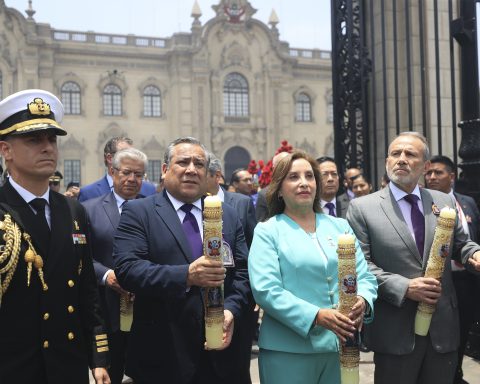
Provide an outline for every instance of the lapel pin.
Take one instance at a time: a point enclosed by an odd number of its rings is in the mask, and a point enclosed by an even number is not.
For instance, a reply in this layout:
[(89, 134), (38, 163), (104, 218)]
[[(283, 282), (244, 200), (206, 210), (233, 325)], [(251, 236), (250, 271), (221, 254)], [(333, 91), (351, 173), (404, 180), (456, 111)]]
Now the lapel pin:
[(80, 230), (78, 223), (75, 219), (74, 222), (74, 229), (78, 231), (79, 230)]
[(433, 203), (432, 204), (432, 213), (437, 216), (440, 214), (440, 211), (438, 207)]

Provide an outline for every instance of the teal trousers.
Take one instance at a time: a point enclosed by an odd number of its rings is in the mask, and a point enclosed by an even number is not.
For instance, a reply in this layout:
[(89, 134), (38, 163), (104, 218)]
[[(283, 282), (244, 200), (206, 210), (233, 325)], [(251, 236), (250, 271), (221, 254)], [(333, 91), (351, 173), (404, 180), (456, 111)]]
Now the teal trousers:
[(338, 353), (313, 353), (309, 354), (293, 353), (260, 349), (258, 362), (259, 366), (260, 380), (261, 384), (340, 384), (340, 366)]

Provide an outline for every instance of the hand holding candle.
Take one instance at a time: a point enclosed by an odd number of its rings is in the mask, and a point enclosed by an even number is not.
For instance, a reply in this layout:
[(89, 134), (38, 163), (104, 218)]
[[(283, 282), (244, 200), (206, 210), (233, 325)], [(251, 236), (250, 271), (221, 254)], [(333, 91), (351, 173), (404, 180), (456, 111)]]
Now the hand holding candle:
[[(425, 273), (425, 277), (441, 279), (445, 265), (445, 261), (448, 256), (456, 218), (456, 210), (445, 206), (440, 212), (440, 217), (438, 218), (433, 241)], [(432, 316), (435, 310), (435, 305), (427, 304), (421, 301), (418, 305), (415, 321), (415, 333), (421, 336), (426, 336), (429, 329)]]
[[(338, 275), (339, 297), (339, 305), (338, 309), (343, 315), (348, 316), (357, 301), (357, 280), (355, 250), (355, 237), (350, 234), (344, 234), (339, 236), (338, 241)], [(340, 350), (341, 384), (355, 384), (359, 382), (359, 362), (360, 358), (358, 345), (355, 340), (349, 339), (343, 346), (342, 344)]]
[[(204, 296), (205, 314), (205, 323), (206, 345), (208, 349), (217, 349), (222, 347), (223, 343), (224, 307), (223, 286), (217, 287), (205, 288)], [(204, 234), (203, 238), (204, 252), (205, 257), (215, 260), (222, 261), (222, 211), (221, 202), (218, 196), (207, 196), (204, 201)]]

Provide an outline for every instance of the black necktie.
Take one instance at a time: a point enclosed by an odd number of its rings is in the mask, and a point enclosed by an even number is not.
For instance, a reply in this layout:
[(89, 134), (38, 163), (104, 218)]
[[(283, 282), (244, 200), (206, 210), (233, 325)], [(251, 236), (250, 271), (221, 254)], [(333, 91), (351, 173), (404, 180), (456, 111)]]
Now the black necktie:
[(423, 258), (424, 248), (425, 226), (425, 222), (424, 217), (419, 208), (417, 201), (420, 200), (418, 196), (412, 194), (408, 194), (404, 198), (411, 206), (411, 220), (415, 238), (415, 241), (421, 257)]
[(35, 218), (35, 222), (36, 232), (37, 236), (33, 235), (32, 236), (36, 242), (42, 248), (39, 252), (45, 261), (49, 249), (50, 241), (50, 228), (46, 219), (45, 212), (45, 206), (48, 202), (42, 198), (36, 198), (28, 203), (35, 209), (36, 213)]

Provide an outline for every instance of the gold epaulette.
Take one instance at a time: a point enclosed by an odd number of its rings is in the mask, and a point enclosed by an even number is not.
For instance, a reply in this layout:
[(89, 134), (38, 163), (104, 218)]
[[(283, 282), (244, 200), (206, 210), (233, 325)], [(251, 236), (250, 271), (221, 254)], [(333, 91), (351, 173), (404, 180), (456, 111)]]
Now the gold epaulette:
[(24, 259), (27, 263), (27, 286), (30, 286), (31, 273), (33, 264), (37, 270), (44, 292), (49, 288), (44, 280), (43, 267), (43, 260), (32, 245), (30, 235), (22, 231), (19, 225), (13, 220), (11, 215), (6, 213), (2, 221), (0, 221), (0, 230), (4, 232), (2, 237), (6, 244), (0, 245), (0, 303), (3, 296), (6, 292), (12, 279), (18, 264), (22, 241), (22, 237), (28, 243), (28, 248), (24, 255)]

